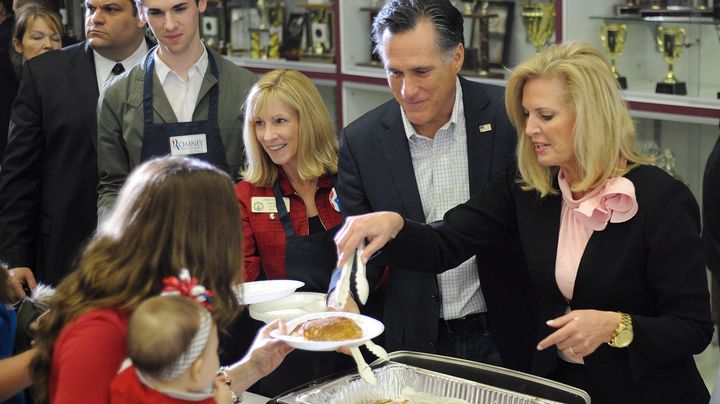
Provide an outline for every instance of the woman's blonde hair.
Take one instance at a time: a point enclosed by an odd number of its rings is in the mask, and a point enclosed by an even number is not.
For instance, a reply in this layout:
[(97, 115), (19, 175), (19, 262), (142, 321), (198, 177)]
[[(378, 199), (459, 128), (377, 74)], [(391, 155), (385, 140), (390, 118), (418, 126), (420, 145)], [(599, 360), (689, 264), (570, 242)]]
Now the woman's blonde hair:
[(36, 341), (38, 352), (31, 366), (34, 381), (42, 397), (46, 396), (54, 344), (62, 329), (83, 313), (96, 309), (109, 308), (130, 313), (143, 301), (162, 292), (164, 277), (177, 275), (180, 269), (187, 268), (192, 276), (214, 293), (214, 318), (222, 326), (227, 326), (239, 313), (241, 309), (231, 286), (242, 279), (242, 228), (239, 209), (230, 177), (210, 164), (193, 159), (178, 157), (165, 157), (146, 162), (138, 167), (130, 176), (120, 192), (115, 209), (106, 222), (102, 224), (81, 255), (77, 269), (61, 282), (51, 302), (52, 309), (40, 324)]
[(525, 134), (526, 116), (522, 103), (524, 84), (529, 80), (540, 78), (559, 79), (561, 83), (561, 97), (575, 113), (574, 140), (574, 153), (580, 169), (579, 178), (572, 186), (572, 192), (584, 192), (602, 185), (610, 178), (623, 175), (636, 165), (652, 161), (652, 159), (642, 155), (636, 150), (635, 127), (610, 66), (602, 54), (585, 42), (569, 42), (561, 45), (554, 45), (518, 65), (513, 71), (506, 89), (506, 107), (508, 115), (516, 128), (518, 137), (517, 162), (524, 190), (537, 190), (541, 196), (558, 192), (553, 187), (553, 178), (557, 173), (558, 167), (544, 167), (539, 164), (531, 138)]
[(324, 174), (333, 174), (337, 172), (338, 151), (339, 147), (335, 129), (329, 113), (315, 85), (303, 74), (296, 70), (282, 70), (267, 72), (252, 88), (245, 103), (245, 120), (243, 136), (247, 158), (243, 174), (244, 179), (256, 186), (263, 187), (272, 186), (278, 176), (278, 168), (263, 149), (256, 136), (254, 123), (259, 112), (276, 100), (282, 101), (297, 112), (299, 121), (299, 142), (297, 154), (297, 165), (300, 178), (306, 180), (317, 178)]

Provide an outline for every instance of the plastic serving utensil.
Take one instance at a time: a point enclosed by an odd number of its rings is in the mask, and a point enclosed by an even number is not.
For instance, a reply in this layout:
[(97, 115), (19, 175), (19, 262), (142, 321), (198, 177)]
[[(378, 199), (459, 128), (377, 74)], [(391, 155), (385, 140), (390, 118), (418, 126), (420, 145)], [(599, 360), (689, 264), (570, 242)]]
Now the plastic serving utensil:
[(372, 369), (365, 361), (358, 347), (351, 347), (350, 350), (355, 361), (358, 367), (358, 371), (361, 378), (371, 385), (377, 385), (377, 380)]
[(365, 245), (364, 239), (359, 245), (356, 251), (356, 274), (355, 278), (357, 291), (357, 295), (361, 303), (364, 305), (367, 301), (369, 294), (369, 287), (368, 282), (366, 276), (366, 267), (361, 258), (364, 251)]
[(339, 307), (344, 307), (347, 301), (350, 291), (350, 283), (353, 262), (354, 260), (354, 255), (351, 255), (345, 263), (342, 269), (341, 276), (339, 282), (336, 300)]
[(384, 361), (390, 361), (390, 359), (386, 350), (382, 347), (381, 347), (370, 340), (365, 343), (366, 348), (372, 353), (376, 356)]

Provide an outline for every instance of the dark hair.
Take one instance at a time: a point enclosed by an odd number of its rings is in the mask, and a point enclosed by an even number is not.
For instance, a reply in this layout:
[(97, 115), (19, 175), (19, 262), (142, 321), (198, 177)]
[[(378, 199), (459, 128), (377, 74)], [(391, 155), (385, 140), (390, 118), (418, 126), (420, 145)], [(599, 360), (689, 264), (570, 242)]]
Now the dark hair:
[(384, 7), (380, 10), (373, 23), (372, 32), (372, 37), (376, 45), (374, 50), (381, 56), (382, 37), (386, 30), (393, 34), (406, 32), (414, 29), (421, 20), (425, 19), (431, 22), (436, 31), (438, 48), (444, 53), (456, 48), (458, 44), (464, 44), (463, 17), (459, 10), (451, 4), (449, 0), (389, 0)]
[[(129, 0), (135, 4), (141, 6), (143, 5), (143, 0)], [(196, 4), (196, 6), (199, 5), (199, 0), (195, 0)]]
[(0, 5), (1, 3), (4, 7), (5, 13), (7, 15), (12, 15), (13, 13), (12, 4), (13, 6), (13, 0), (0, 0)]
[(31, 365), (33, 379), (41, 401), (46, 398), (54, 345), (58, 336), (65, 326), (82, 314), (91, 310), (106, 308), (131, 312), (143, 301), (160, 293), (163, 288), (163, 279), (185, 268), (214, 294), (214, 318), (223, 327), (239, 314), (241, 308), (231, 286), (242, 279), (242, 225), (240, 213), (231, 178), (225, 173), (207, 163), (195, 159), (169, 156), (148, 161), (137, 167), (128, 178), (120, 192), (115, 208), (110, 216), (98, 229), (83, 252), (76, 270), (64, 278), (51, 302), (53, 308), (40, 325), (36, 339), (38, 351)]

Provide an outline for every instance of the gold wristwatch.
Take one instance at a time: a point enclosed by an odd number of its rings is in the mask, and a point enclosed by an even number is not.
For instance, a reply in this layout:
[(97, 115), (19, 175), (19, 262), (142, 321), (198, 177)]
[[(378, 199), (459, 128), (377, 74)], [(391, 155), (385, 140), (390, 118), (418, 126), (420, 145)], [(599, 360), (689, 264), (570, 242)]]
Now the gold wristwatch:
[(633, 333), (632, 320), (630, 316), (626, 313), (618, 312), (621, 316), (621, 321), (617, 328), (613, 332), (611, 339), (608, 343), (611, 346), (617, 348), (624, 348), (630, 345), (633, 339), (634, 334)]

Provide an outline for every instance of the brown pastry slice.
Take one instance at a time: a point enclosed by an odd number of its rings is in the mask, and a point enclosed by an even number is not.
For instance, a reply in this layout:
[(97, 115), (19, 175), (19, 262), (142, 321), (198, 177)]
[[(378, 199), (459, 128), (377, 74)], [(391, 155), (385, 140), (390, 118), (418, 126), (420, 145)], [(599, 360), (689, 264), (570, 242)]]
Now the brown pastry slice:
[(362, 330), (355, 321), (347, 317), (340, 317), (331, 317), (309, 320), (298, 325), (291, 333), (292, 336), (301, 336), (310, 341), (334, 341), (356, 339), (362, 337)]

